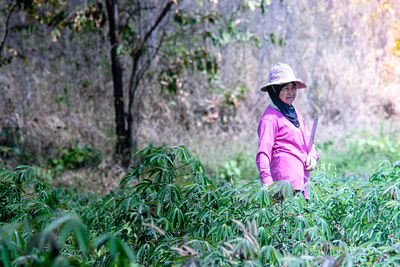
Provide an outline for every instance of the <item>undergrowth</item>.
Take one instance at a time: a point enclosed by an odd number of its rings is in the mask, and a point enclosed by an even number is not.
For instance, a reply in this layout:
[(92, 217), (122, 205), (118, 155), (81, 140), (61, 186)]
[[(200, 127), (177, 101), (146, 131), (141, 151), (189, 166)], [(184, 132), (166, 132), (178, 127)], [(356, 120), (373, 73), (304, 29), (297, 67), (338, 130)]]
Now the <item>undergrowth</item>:
[(400, 151), (399, 136), (397, 132), (385, 133), (381, 130), (378, 134), (374, 134), (369, 131), (362, 131), (361, 133), (351, 132), (348, 133), (344, 141), (328, 141), (317, 145), (318, 152), (320, 153), (320, 157), (319, 166), (323, 166), (325, 169), (329, 164), (330, 168), (334, 167), (339, 175), (350, 175), (348, 174), (367, 176), (382, 164), (386, 159), (392, 162), (400, 159)]
[(3, 266), (70, 266), (125, 266), (129, 264), (153, 265), (218, 266), (222, 265), (259, 266), (309, 266), (324, 265), (329, 266), (354, 265), (394, 266), (400, 264), (400, 164), (385, 162), (366, 179), (333, 176), (328, 170), (315, 172), (309, 185), (311, 198), (308, 202), (302, 194), (294, 194), (292, 186), (284, 181), (276, 183), (268, 189), (261, 188), (258, 179), (244, 185), (236, 186), (224, 180), (211, 179), (205, 172), (202, 163), (191, 156), (184, 146), (172, 147), (149, 147), (139, 152), (141, 164), (133, 169), (122, 179), (120, 188), (104, 196), (97, 196), (89, 192), (81, 193), (74, 189), (54, 187), (45, 182), (34, 168), (27, 166), (19, 166), (12, 170), (0, 169), (0, 209), (1, 213), (0, 234), (0, 261)]

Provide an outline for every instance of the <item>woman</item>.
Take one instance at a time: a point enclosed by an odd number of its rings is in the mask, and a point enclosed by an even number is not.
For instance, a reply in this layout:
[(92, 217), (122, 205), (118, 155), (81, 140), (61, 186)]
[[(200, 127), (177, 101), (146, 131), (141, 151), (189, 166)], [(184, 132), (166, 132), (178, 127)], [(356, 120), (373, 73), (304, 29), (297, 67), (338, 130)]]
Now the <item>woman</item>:
[(308, 144), (310, 138), (305, 126), (304, 120), (300, 113), (296, 111), (292, 104), (296, 97), (297, 89), (308, 87), (301, 80), (296, 78), (292, 69), (286, 64), (282, 63), (278, 63), (270, 70), (268, 82), (260, 91), (268, 92), (271, 99), (271, 104), (267, 107), (260, 120), (258, 128), (259, 144), (256, 160), (260, 173), (260, 178), (264, 186), (271, 184), (275, 181), (284, 179), (289, 181), (293, 186), (296, 191), (304, 190), (305, 198), (309, 199), (308, 190), (308, 185), (304, 186), (308, 181), (310, 172), (315, 169), (318, 159), (318, 155), (313, 144)]

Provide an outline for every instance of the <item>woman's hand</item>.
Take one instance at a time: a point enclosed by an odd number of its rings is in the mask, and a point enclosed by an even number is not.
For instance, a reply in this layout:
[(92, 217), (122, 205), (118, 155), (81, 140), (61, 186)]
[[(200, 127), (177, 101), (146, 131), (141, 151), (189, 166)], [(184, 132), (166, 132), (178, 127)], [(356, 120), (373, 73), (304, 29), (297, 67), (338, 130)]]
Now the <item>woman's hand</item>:
[(306, 166), (305, 170), (308, 171), (312, 171), (316, 168), (317, 162), (317, 161), (314, 157), (310, 156), (308, 156), (306, 162)]
[(263, 184), (263, 188), (267, 190), (269, 190), (269, 188), (271, 184)]
[(273, 180), (271, 176), (264, 178), (263, 182), (262, 180), (263, 187), (264, 189), (269, 190), (270, 186), (273, 184)]

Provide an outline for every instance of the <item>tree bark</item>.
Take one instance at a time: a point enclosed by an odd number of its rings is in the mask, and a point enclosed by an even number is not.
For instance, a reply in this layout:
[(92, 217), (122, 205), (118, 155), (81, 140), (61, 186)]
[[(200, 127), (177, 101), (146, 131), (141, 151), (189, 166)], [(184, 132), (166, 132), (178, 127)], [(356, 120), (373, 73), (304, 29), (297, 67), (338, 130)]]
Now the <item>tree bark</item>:
[(16, 7), (17, 7), (18, 3), (15, 3), (11, 8), (7, 16), (5, 25), (4, 26), (4, 34), (1, 41), (0, 46), (0, 68), (2, 65), (3, 57), (2, 55), (3, 51), (7, 38), (9, 30), (9, 22), (12, 14)]
[(118, 13), (117, 0), (106, 0), (106, 5), (108, 17), (109, 25), (109, 34), (111, 49), (110, 48), (111, 63), (112, 75), (113, 79), (114, 95), (114, 100), (116, 131), (117, 136), (116, 149), (116, 154), (126, 157), (126, 154), (129, 154), (129, 147), (130, 143), (125, 124), (124, 109), (123, 82), (123, 71), (117, 54), (117, 50), (119, 43), (117, 28), (118, 28)]

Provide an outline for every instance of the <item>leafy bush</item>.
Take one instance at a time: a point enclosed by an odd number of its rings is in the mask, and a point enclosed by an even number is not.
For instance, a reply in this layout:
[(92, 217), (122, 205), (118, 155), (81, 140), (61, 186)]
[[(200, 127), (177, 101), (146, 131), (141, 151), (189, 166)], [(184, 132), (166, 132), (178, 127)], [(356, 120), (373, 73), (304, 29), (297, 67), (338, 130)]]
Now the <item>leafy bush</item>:
[(225, 163), (224, 165), (219, 167), (217, 171), (217, 175), (220, 179), (236, 183), (238, 182), (242, 183), (247, 182), (252, 180), (256, 177), (258, 177), (258, 172), (255, 161), (255, 155), (244, 152), (241, 152), (234, 157), (230, 160)]
[(342, 264), (393, 266), (400, 264), (400, 219), (400, 164), (385, 162), (367, 180), (344, 177), (333, 178), (329, 173), (320, 171), (313, 174), (309, 187), (311, 199), (307, 201), (301, 193), (295, 194), (291, 185), (285, 181), (277, 182), (267, 190), (260, 186), (258, 179), (244, 185), (235, 186), (225, 181), (213, 181), (205, 172), (201, 162), (192, 157), (184, 146), (171, 147), (148, 147), (140, 152), (141, 164), (130, 171), (121, 182), (121, 188), (105, 196), (98, 197), (90, 193), (78, 193), (77, 190), (52, 187), (39, 178), (34, 168), (21, 166), (14, 170), (1, 170), (0, 199), (2, 214), (0, 226), (0, 262), (5, 266), (24, 264), (28, 266), (57, 265), (80, 265), (125, 266), (129, 264), (156, 265), (181, 265), (208, 266), (212, 265), (291, 266), (338, 266)]
[(60, 156), (55, 158), (50, 158), (49, 161), (53, 168), (57, 171), (61, 171), (65, 169), (73, 170), (81, 168), (90, 165), (99, 163), (101, 159), (101, 155), (100, 152), (93, 150), (89, 144), (87, 144), (83, 147), (76, 145), (71, 146), (73, 147), (63, 149), (59, 152)]
[(226, 162), (223, 166), (219, 168), (218, 175), (220, 178), (229, 181), (234, 181), (241, 176), (241, 171), (238, 167), (238, 165), (237, 161), (233, 160), (229, 160), (231, 161)]
[(18, 126), (13, 127), (9, 125), (3, 125), (0, 129), (0, 165), (4, 159), (5, 164), (9, 161), (28, 162), (32, 162), (26, 150), (25, 139), (21, 136), (19, 132), (20, 130)]
[(367, 175), (377, 168), (383, 160), (395, 161), (400, 158), (400, 146), (397, 140), (399, 136), (398, 133), (385, 134), (381, 131), (379, 135), (372, 134), (368, 131), (363, 131), (361, 134), (349, 133), (345, 141), (341, 144), (337, 142), (330, 141), (317, 145), (319, 151), (321, 156), (321, 161), (319, 165), (330, 164), (335, 166), (337, 172), (341, 175), (348, 173)]

